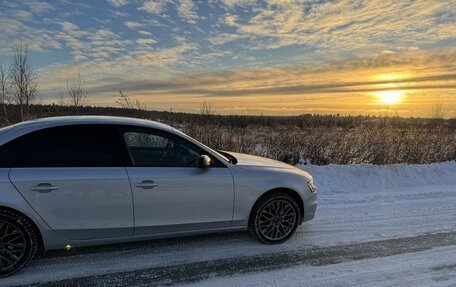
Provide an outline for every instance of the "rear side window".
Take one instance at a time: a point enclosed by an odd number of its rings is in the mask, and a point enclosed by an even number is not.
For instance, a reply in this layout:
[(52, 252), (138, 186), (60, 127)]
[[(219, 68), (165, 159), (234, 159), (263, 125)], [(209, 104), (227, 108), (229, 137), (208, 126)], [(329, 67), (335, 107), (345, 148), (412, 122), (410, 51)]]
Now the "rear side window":
[(121, 166), (125, 166), (125, 160), (123, 144), (121, 141), (115, 128), (108, 125), (70, 125), (50, 128), (34, 132), (20, 137), (0, 147), (0, 166), (7, 167), (100, 167)]

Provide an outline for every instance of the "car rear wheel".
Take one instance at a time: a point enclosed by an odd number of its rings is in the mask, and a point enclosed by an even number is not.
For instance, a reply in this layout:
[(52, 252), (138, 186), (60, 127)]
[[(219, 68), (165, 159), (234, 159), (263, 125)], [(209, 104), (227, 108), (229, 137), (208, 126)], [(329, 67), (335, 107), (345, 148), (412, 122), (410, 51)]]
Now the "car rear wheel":
[(299, 224), (300, 211), (298, 205), (293, 197), (285, 193), (278, 192), (276, 193), (268, 194), (259, 200), (256, 204), (254, 208), (250, 219), (249, 226), (250, 233), (260, 241), (267, 244), (276, 244), (284, 242), (292, 236)]
[(39, 244), (39, 237), (35, 229), (29, 220), (20, 214), (7, 210), (0, 210), (0, 278), (11, 275), (21, 269), (34, 257), (37, 252)]

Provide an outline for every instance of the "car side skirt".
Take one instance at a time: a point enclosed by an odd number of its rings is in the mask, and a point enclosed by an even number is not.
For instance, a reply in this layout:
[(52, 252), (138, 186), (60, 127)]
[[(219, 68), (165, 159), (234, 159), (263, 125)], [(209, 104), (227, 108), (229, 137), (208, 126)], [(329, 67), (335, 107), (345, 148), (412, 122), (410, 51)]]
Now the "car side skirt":
[[(193, 226), (190, 230), (172, 231), (166, 232), (166, 231), (154, 233), (155, 234), (140, 235), (136, 235), (124, 237), (108, 238), (88, 240), (67, 240), (63, 239), (58, 242), (53, 240), (47, 244), (45, 239), (45, 249), (48, 250), (65, 249), (65, 246), (69, 244), (73, 247), (82, 247), (129, 242), (150, 240), (198, 235), (203, 234), (240, 231), (247, 231), (247, 225), (245, 221), (235, 221), (237, 222), (232, 222), (230, 226), (218, 227), (209, 227)], [(159, 227), (163, 230), (176, 230), (174, 226), (169, 226), (167, 227)]]

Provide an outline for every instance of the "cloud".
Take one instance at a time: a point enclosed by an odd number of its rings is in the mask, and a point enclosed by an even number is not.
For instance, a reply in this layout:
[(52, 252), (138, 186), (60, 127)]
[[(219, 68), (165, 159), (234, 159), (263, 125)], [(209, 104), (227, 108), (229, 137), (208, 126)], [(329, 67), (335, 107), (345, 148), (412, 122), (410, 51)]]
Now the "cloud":
[(65, 31), (74, 31), (80, 28), (76, 25), (70, 22), (65, 21), (63, 22), (58, 23), (62, 26), (62, 30)]
[(195, 20), (199, 18), (196, 12), (196, 8), (195, 5), (192, 0), (181, 0), (177, 8), (178, 13), (180, 17), (186, 20), (187, 22), (192, 23), (196, 23)]
[(42, 52), (51, 49), (57, 49), (61, 47), (60, 43), (55, 38), (53, 31), (43, 28), (32, 28), (25, 24), (25, 21), (19, 18), (8, 17), (4, 14), (0, 12), (0, 27), (2, 27), (2, 33), (0, 33), (0, 54), (9, 55), (13, 52), (15, 46), (20, 43), (27, 43), (31, 51), (38, 52)]
[(149, 36), (154, 35), (152, 33), (147, 31), (141, 30), (137, 32), (142, 35)]
[(31, 20), (33, 17), (32, 13), (29, 12), (24, 10), (12, 10), (14, 11), (10, 11), (9, 13), (12, 17), (25, 21)]
[(137, 39), (136, 42), (137, 44), (142, 45), (149, 45), (157, 42), (156, 40), (149, 38), (140, 38), (142, 39)]
[(231, 33), (222, 33), (215, 36), (210, 37), (208, 40), (211, 44), (215, 46), (220, 45), (240, 39), (244, 39), (248, 38), (248, 36)]
[(115, 7), (120, 7), (128, 4), (132, 1), (128, 0), (107, 0), (107, 2), (111, 5)]
[(229, 15), (225, 17), (225, 21), (224, 21), (226, 25), (231, 26), (236, 26), (236, 17), (233, 15)]
[(23, 1), (22, 3), (29, 8), (32, 13), (37, 14), (42, 14), (51, 12), (55, 10), (54, 6), (46, 2), (31, 0), (27, 1)]
[[(425, 89), (456, 88), (456, 75), (451, 64), (456, 58), (456, 49), (449, 49), (444, 51), (420, 52), (412, 52), (408, 51), (398, 55), (386, 54), (379, 54), (378, 56), (328, 63), (324, 65), (310, 63), (303, 65), (291, 65), (267, 68), (233, 70), (224, 72), (181, 75), (177, 78), (171, 78), (167, 81), (138, 81), (125, 82), (121, 84), (129, 90), (134, 91), (149, 91), (198, 94), (206, 96), (223, 96), (276, 95), (291, 94), (295, 95), (310, 94), (345, 93), (362, 93), (379, 90), (404, 89)], [(139, 52), (135, 58), (138, 62), (146, 64), (151, 61), (157, 66), (157, 59), (179, 61), (182, 54), (194, 48), (190, 46), (181, 46), (161, 51)], [(440, 71), (434, 74), (429, 74), (429, 71)], [(109, 86), (101, 89), (110, 90)], [(393, 65), (394, 73), (390, 72)]]
[(171, 2), (168, 0), (148, 0), (143, 3), (143, 4), (139, 9), (151, 14), (160, 15), (166, 6), (168, 2)]
[(256, 2), (256, 0), (221, 0), (221, 2), (222, 4), (227, 6), (231, 8), (238, 6), (244, 7), (250, 5), (254, 5)]
[(123, 22), (124, 26), (125, 26), (131, 29), (133, 29), (143, 27), (146, 25), (138, 22), (132, 21), (125, 21)]
[[(386, 50), (392, 45), (416, 45), (451, 39), (451, 30), (456, 30), (456, 25), (454, 21), (445, 20), (448, 11), (456, 10), (456, 4), (451, 1), (435, 1), (419, 0), (411, 2), (405, 1), (391, 1), (375, 0), (359, 2), (348, 0), (332, 1), (270, 0), (265, 3), (250, 7), (250, 16), (239, 19), (233, 15), (225, 16), (224, 23), (229, 26), (236, 27), (237, 34), (249, 36), (251, 40), (250, 48), (255, 49), (272, 49), (294, 45), (299, 45), (334, 50), (379, 49)], [(237, 1), (229, 1), (231, 6), (237, 5)]]
[(196, 50), (198, 48), (194, 45), (188, 44), (183, 44), (169, 48), (165, 48), (154, 50), (145, 50), (133, 52), (129, 55), (123, 58), (134, 63), (134, 65), (145, 67), (154, 67), (165, 68), (182, 60), (183, 55), (188, 52)]
[(77, 62), (86, 60), (97, 61), (103, 61), (108, 60), (117, 55), (122, 55), (129, 52), (129, 49), (135, 45), (135, 42), (131, 40), (123, 39), (117, 34), (111, 30), (106, 28), (83, 30), (78, 26), (70, 22), (64, 21), (62, 22), (57, 22), (61, 27), (61, 31), (57, 32), (54, 32), (54, 39), (58, 41), (64, 42), (67, 47), (71, 49), (71, 53), (73, 56), (73, 60)]
[(57, 90), (60, 75), (83, 70), (89, 89), (93, 103), (108, 105), (114, 103), (117, 91), (120, 89), (158, 109), (175, 109), (196, 112), (203, 98), (209, 99), (219, 112), (230, 113), (243, 111), (247, 113), (286, 114), (299, 114), (304, 112), (357, 114), (375, 110), (375, 93), (379, 91), (400, 89), (405, 91), (407, 105), (398, 106), (401, 115), (426, 115), (427, 107), (437, 95), (443, 96), (450, 115), (452, 109), (456, 109), (456, 74), (452, 65), (456, 60), (456, 49), (450, 48), (429, 51), (406, 49), (399, 53), (380, 53), (373, 56), (323, 63), (307, 63), (264, 68), (238, 69), (225, 71), (200, 73), (177, 72), (166, 68), (176, 64), (180, 65), (196, 52), (198, 47), (187, 44), (168, 48), (153, 49), (149, 48), (130, 52), (113, 60), (99, 61), (95, 62), (87, 61), (74, 65), (63, 65), (46, 68), (42, 73), (49, 82), (44, 82), (42, 87), (50, 91)]
[[(97, 90), (99, 86), (111, 85), (116, 82), (126, 82), (150, 79), (150, 77), (157, 79), (166, 77), (167, 73), (173, 73), (167, 67), (177, 63), (181, 63), (185, 54), (197, 50), (197, 47), (187, 44), (183, 44), (169, 48), (153, 49), (149, 47), (138, 47), (137, 42), (129, 43), (116, 42), (120, 40), (112, 39), (116, 44), (108, 46), (104, 45), (90, 44), (79, 49), (74, 49), (73, 54), (76, 60), (83, 60), (79, 62), (54, 64), (40, 69), (42, 83), (40, 86), (43, 91), (52, 95), (61, 88), (61, 83), (64, 82), (66, 75), (81, 73), (87, 80), (87, 85), (93, 90)], [(86, 50), (90, 50), (95, 60), (86, 58), (87, 53)], [(145, 39), (144, 44), (149, 44), (149, 39)], [(118, 55), (115, 57), (111, 56), (114, 54)], [(101, 36), (94, 36), (97, 38)]]

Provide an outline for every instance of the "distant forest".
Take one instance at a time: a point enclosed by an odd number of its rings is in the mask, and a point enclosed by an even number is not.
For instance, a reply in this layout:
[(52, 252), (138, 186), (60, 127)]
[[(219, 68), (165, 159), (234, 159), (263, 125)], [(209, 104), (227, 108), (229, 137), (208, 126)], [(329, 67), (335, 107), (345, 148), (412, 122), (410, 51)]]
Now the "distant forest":
[[(30, 105), (29, 110), (29, 115), (23, 120), (47, 117), (77, 115), (105, 115), (142, 118), (172, 124), (191, 124), (200, 125), (205, 124), (226, 126), (227, 127), (244, 127), (248, 126), (269, 127), (286, 126), (300, 128), (341, 128), (370, 127), (391, 127), (398, 128), (441, 129), (456, 130), (456, 118), (449, 119), (433, 118), (407, 118), (392, 116), (353, 116), (331, 115), (307, 114), (296, 116), (221, 115), (216, 113), (208, 103), (204, 102), (201, 105), (200, 114), (169, 111), (162, 111), (148, 110), (145, 105), (138, 109), (134, 105), (129, 106), (111, 107), (85, 106), (76, 107), (69, 105), (52, 104), (48, 105)], [(3, 107), (7, 110), (8, 120), (4, 116), (0, 118), (0, 126), (21, 121), (20, 109), (18, 105), (8, 104)]]

